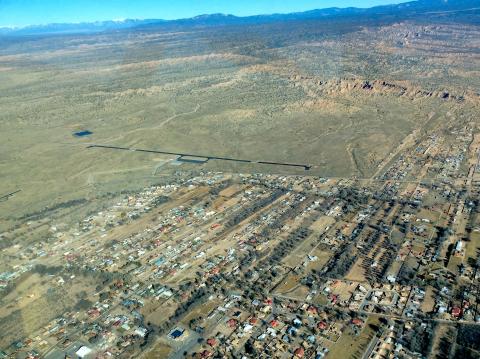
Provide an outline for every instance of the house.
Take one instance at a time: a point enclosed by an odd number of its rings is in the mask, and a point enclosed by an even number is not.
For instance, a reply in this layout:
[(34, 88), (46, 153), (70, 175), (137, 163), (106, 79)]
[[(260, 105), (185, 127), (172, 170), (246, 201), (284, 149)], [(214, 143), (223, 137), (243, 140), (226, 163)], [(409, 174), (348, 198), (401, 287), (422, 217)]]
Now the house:
[(136, 334), (141, 337), (145, 337), (147, 333), (148, 332), (146, 328), (140, 327), (135, 330), (135, 334)]
[(236, 320), (232, 318), (233, 319), (229, 319), (227, 322), (227, 325), (231, 328), (235, 328), (237, 325), (237, 320)]
[(462, 313), (462, 309), (459, 307), (454, 307), (451, 312), (453, 317), (458, 318), (460, 317)]
[(308, 313), (312, 315), (314, 315), (318, 314), (318, 309), (314, 306), (310, 305), (307, 310)]
[(352, 321), (352, 324), (359, 327), (363, 325), (363, 321), (362, 320), (358, 318), (354, 318)]
[(267, 306), (269, 305), (262, 307), (260, 310), (261, 312), (266, 314), (270, 312), (272, 308), (270, 307), (272, 306)]
[(248, 333), (252, 331), (253, 327), (253, 326), (249, 324), (245, 324), (243, 331), (246, 333)]
[(279, 324), (279, 322), (278, 321), (274, 319), (275, 320), (270, 321), (270, 326), (274, 328), (276, 328)]
[(455, 249), (455, 255), (457, 256), (461, 256), (463, 251), (463, 243), (462, 241), (458, 241), (456, 244)]
[(201, 354), (201, 358), (208, 358), (212, 356), (212, 353), (207, 350), (204, 350)]
[(293, 321), (293, 325), (297, 327), (303, 326), (302, 325), (303, 323), (302, 322), (299, 318), (295, 318)]
[(215, 338), (208, 338), (206, 342), (209, 346), (214, 347), (216, 346), (217, 342)]
[(296, 335), (297, 331), (298, 332), (297, 328), (296, 328), (292, 326), (287, 329), (287, 334), (290, 335)]
[(93, 350), (86, 346), (81, 346), (75, 353), (75, 355), (79, 358), (83, 359), (86, 358), (90, 358), (88, 357), (92, 354)]
[(303, 347), (298, 347), (300, 348), (297, 348), (294, 352), (295, 357), (299, 358), (303, 358), (305, 353), (305, 351)]
[(270, 336), (275, 337), (277, 336), (277, 331), (275, 329), (271, 328), (267, 328), (267, 332)]
[(320, 321), (322, 322), (317, 323), (317, 328), (320, 330), (326, 330), (328, 328), (328, 324), (324, 321)]

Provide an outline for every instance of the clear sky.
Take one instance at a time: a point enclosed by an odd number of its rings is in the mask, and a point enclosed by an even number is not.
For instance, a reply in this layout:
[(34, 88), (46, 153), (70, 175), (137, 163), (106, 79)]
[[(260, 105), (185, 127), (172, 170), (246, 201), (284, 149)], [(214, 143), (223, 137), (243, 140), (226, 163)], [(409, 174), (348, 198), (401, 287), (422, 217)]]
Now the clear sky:
[(243, 16), (258, 14), (285, 13), (331, 7), (346, 7), (350, 6), (361, 7), (368, 7), (387, 4), (405, 2), (401, 0), (0, 0), (0, 26), (22, 26), (51, 23), (80, 22), (88, 22), (100, 20), (116, 20), (128, 18), (141, 19), (149, 18), (162, 19), (174, 19), (191, 17), (202, 14), (221, 13)]

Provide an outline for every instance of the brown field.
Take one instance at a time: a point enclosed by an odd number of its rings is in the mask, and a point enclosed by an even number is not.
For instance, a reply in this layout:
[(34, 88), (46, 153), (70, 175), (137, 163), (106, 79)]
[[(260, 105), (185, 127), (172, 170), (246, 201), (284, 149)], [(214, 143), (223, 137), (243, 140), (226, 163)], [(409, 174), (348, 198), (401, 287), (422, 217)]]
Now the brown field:
[(467, 262), (468, 258), (472, 258), (474, 260), (478, 257), (480, 249), (480, 232), (473, 231), (470, 237), (470, 242), (467, 242), (466, 248), (465, 259)]
[(167, 358), (172, 351), (172, 348), (168, 345), (162, 342), (158, 342), (152, 349), (146, 352), (143, 356), (144, 359), (162, 359)]
[(331, 217), (327, 216), (322, 216), (313, 223), (310, 227), (313, 230), (318, 233), (321, 233), (325, 232), (327, 228), (332, 226), (335, 222), (335, 219)]
[(241, 190), (242, 190), (243, 187), (237, 184), (230, 186), (227, 188), (226, 188), (219, 193), (219, 196), (224, 197), (230, 198), (231, 197), (236, 193)]
[(211, 299), (213, 300), (208, 300), (207, 302), (195, 307), (190, 311), (188, 313), (182, 320), (181, 323), (183, 323), (187, 327), (191, 319), (197, 318), (201, 317), (206, 318), (211, 311), (219, 306), (222, 302), (221, 300), (215, 299)]
[(344, 278), (347, 280), (363, 282), (366, 280), (365, 275), (365, 271), (362, 267), (362, 260), (360, 257), (354, 264), (350, 270)]
[(435, 296), (436, 296), (434, 287), (428, 286), (426, 290), (424, 301), (422, 302), (421, 309), (424, 313), (428, 313), (433, 311), (435, 304)]
[(329, 355), (333, 358), (352, 358), (357, 357), (357, 355), (365, 350), (372, 339), (376, 333), (369, 327), (369, 324), (379, 325), (378, 318), (374, 317), (369, 317), (366, 324), (364, 328), (358, 337), (353, 334), (353, 333), (350, 327), (345, 331), (343, 333), (339, 340), (331, 347)]
[(171, 300), (157, 307), (152, 311), (145, 315), (145, 320), (155, 325), (159, 326), (168, 320), (169, 317), (174, 313), (178, 306), (178, 303), (174, 302)]
[(318, 271), (322, 269), (332, 256), (332, 253), (327, 251), (316, 249), (311, 253), (312, 256), (316, 256), (318, 259), (315, 261), (310, 261), (307, 266), (307, 270), (316, 270)]
[(279, 294), (287, 294), (291, 292), (292, 290), (298, 286), (300, 279), (300, 277), (296, 275), (289, 274), (276, 289), (275, 292)]
[(276, 287), (274, 293), (280, 296), (297, 300), (305, 300), (309, 290), (305, 285), (300, 284), (300, 277), (296, 275), (290, 274), (281, 282), (281, 284)]

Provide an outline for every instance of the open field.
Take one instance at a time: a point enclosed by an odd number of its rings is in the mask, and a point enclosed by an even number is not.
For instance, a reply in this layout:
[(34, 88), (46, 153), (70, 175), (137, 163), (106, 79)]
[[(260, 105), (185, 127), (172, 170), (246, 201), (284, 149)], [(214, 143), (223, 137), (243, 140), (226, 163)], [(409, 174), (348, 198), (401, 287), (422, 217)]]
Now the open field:
[(145, 353), (143, 357), (146, 359), (156, 359), (167, 358), (173, 349), (167, 345), (163, 343), (157, 343), (151, 350)]
[(378, 326), (379, 322), (377, 318), (371, 316), (367, 321), (365, 326), (359, 335), (355, 335), (351, 328), (347, 328), (343, 333), (339, 340), (333, 345), (330, 351), (329, 355), (334, 358), (353, 358), (357, 357), (360, 353), (364, 352), (375, 335), (375, 331), (370, 325)]
[[(421, 26), (414, 21), (401, 24), (387, 23), (380, 26), (370, 23), (359, 32), (356, 27), (338, 31), (321, 24), (304, 25), (313, 32), (311, 38), (296, 40), (295, 34), (306, 29), (297, 23), (286, 32), (273, 25), (259, 26), (255, 35), (232, 28), (225, 33), (207, 28), (177, 32), (155, 29), (130, 33), (127, 40), (117, 33), (79, 36), (65, 35), (62, 44), (47, 37), (34, 42), (6, 42), (0, 52), (0, 66), (10, 70), (0, 72), (0, 134), (0, 194), (22, 190), (0, 204), (4, 227), (10, 225), (15, 218), (57, 204), (80, 198), (93, 199), (102, 194), (154, 182), (162, 173), (177, 170), (168, 162), (173, 156), (155, 155), (85, 148), (90, 143), (262, 160), (305, 163), (313, 165), (311, 173), (326, 176), (370, 176), (380, 171), (396, 157), (397, 147), (413, 145), (404, 139), (409, 136), (416, 139), (429, 129), (457, 114), (474, 112), (479, 99), (468, 91), (478, 87), (478, 77), (472, 75), (480, 60), (475, 53), (473, 41), (480, 31), (477, 27), (461, 28), (457, 25), (446, 24), (439, 28)], [(304, 173), (304, 170), (271, 166), (209, 161), (204, 168), (224, 171)], [(456, 37), (455, 47), (440, 56), (435, 50), (445, 45), (444, 32)], [(401, 32), (419, 31), (421, 35), (406, 42)], [(81, 138), (72, 136), (73, 132), (85, 129), (92, 131), (92, 135)], [(445, 80), (439, 71), (447, 61), (451, 69)], [(464, 59), (459, 65), (450, 60), (459, 52), (465, 53)], [(182, 168), (195, 168), (199, 165), (182, 163)], [(441, 97), (444, 90), (452, 94), (446, 99)], [(402, 63), (402, 57), (408, 55), (409, 61)], [(454, 96), (465, 96), (460, 103)], [(428, 65), (422, 62), (428, 56)]]
[(217, 300), (208, 300), (207, 302), (200, 305), (196, 308), (189, 312), (187, 316), (185, 316), (182, 320), (182, 322), (184, 326), (188, 326), (190, 321), (193, 319), (197, 319), (201, 318), (204, 319), (217, 307), (221, 304), (221, 302)]

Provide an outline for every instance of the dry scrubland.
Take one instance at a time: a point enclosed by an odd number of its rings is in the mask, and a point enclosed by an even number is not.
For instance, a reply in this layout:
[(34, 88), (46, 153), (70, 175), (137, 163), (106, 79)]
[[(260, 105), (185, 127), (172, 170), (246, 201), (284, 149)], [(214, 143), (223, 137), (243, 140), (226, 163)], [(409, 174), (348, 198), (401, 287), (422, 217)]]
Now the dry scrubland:
[[(107, 192), (142, 186), (156, 180), (155, 174), (176, 169), (169, 165), (156, 169), (167, 157), (134, 153), (85, 149), (88, 143), (128, 146), (266, 160), (314, 164), (311, 174), (332, 177), (349, 176), (370, 177), (391, 160), (404, 139), (414, 140), (441, 122), (469, 115), (478, 108), (480, 28), (441, 21), (432, 23), (417, 20), (376, 24), (372, 22), (337, 26), (318, 22), (293, 23), (288, 27), (275, 24), (251, 26), (247, 29), (234, 27), (167, 30), (157, 29), (94, 35), (44, 37), (11, 41), (4, 39), (0, 48), (0, 195), (21, 188), (22, 192), (0, 205), (1, 226), (10, 226), (20, 216), (75, 199), (92, 199)], [(208, 169), (295, 173), (291, 169), (247, 166), (215, 161), (206, 165)], [(73, 138), (72, 132), (87, 128), (95, 133), (88, 139)]]

